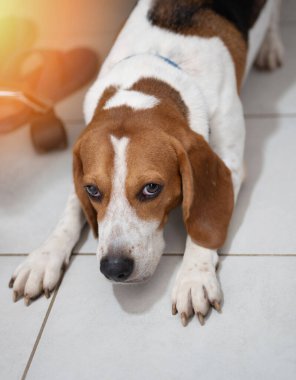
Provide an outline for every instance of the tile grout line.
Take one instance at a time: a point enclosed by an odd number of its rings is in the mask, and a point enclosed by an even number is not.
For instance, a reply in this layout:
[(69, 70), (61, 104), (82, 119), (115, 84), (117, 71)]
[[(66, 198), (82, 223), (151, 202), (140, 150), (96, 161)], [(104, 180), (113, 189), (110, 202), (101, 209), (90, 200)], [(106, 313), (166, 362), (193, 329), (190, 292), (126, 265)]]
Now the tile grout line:
[(289, 26), (292, 25), (293, 25), (293, 27), (296, 22), (296, 20), (292, 19), (287, 20), (283, 19), (281, 20), (280, 21), (280, 27), (283, 27), (287, 25)]
[(21, 380), (25, 380), (26, 378), (36, 352), (40, 341), (44, 330), (51, 311), (57, 295), (59, 288), (61, 282), (64, 276), (62, 276), (57, 288), (56, 288), (54, 292), (48, 308), (45, 315), (36, 339), (34, 344), (30, 355), (24, 370)]
[(219, 253), (218, 256), (225, 257), (241, 257), (239, 256), (246, 257), (296, 257), (296, 254), (288, 254), (272, 253), (268, 254), (268, 253), (263, 254), (249, 253), (251, 254), (245, 253), (239, 254), (231, 253), (233, 254), (223, 253)]
[[(60, 285), (64, 277), (64, 274), (60, 280), (58, 286), (55, 290), (46, 313), (35, 341), (30, 355), (24, 370), (21, 380), (25, 380), (33, 360), (43, 333), (56, 298), (59, 290)], [(230, 256), (238, 257), (242, 256), (243, 257), (270, 257), (295, 257), (296, 254), (228, 254), (220, 253), (219, 256), (226, 257), (232, 257)], [(11, 255), (7, 254), (0, 254), (0, 256), (10, 257), (15, 256), (26, 256), (26, 254), (15, 254)], [(163, 256), (173, 257), (178, 256), (183, 256), (183, 253), (172, 254), (174, 253), (168, 254), (163, 254)], [(84, 254), (74, 254), (71, 256), (96, 256), (92, 253), (86, 253)]]
[(277, 119), (284, 118), (294, 118), (296, 117), (296, 113), (291, 113), (279, 114), (275, 113), (257, 114), (249, 114), (247, 113), (243, 116), (247, 119), (254, 119), (275, 118), (279, 118)]
[[(296, 256), (296, 253), (262, 253), (263, 254), (257, 253), (218, 253), (219, 256), (228, 257), (241, 257), (239, 256), (246, 257), (250, 256), (253, 257), (259, 256), (264, 257), (292, 257)], [(11, 254), (5, 253), (6, 254), (0, 253), (0, 258), (3, 257), (26, 257), (30, 254), (26, 253), (15, 253)], [(96, 256), (96, 254), (94, 253), (74, 253), (70, 256), (78, 256), (83, 257), (92, 256)], [(185, 254), (183, 253), (165, 253), (161, 256), (175, 257), (173, 256), (182, 256)]]

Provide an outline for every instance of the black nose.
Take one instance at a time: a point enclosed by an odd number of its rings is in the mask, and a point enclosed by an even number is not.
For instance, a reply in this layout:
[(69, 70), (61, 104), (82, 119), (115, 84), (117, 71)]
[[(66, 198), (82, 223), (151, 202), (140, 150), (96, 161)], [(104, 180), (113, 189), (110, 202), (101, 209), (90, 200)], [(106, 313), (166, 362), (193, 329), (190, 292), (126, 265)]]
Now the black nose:
[(113, 280), (117, 282), (125, 281), (131, 274), (133, 270), (134, 265), (134, 261), (132, 259), (122, 256), (124, 257), (114, 257), (110, 256), (110, 257), (106, 256), (108, 257), (103, 258), (100, 263), (100, 271), (104, 274), (106, 278)]

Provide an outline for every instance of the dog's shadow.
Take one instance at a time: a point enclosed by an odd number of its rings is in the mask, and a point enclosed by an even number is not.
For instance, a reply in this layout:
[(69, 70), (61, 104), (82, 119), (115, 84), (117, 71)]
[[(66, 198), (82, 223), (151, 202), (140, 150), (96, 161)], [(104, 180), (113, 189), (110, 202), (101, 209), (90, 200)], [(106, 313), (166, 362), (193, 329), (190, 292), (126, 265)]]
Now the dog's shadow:
[[(283, 31), (282, 35), (285, 48), (285, 59), (283, 67), (270, 72), (266, 71), (259, 71), (255, 69), (250, 73), (251, 77), (247, 78), (247, 82), (244, 86), (242, 92), (242, 100), (246, 99), (246, 104), (250, 96), (253, 96), (248, 107), (252, 113), (253, 108), (262, 109), (264, 122), (259, 119), (263, 117), (259, 114), (252, 115), (247, 113), (246, 118), (246, 139), (245, 160), (246, 175), (239, 194), (229, 231), (227, 241), (222, 250), (225, 253), (231, 251), (231, 244), (235, 236), (238, 232), (245, 219), (247, 211), (250, 205), (254, 190), (263, 171), (265, 150), (270, 138), (275, 134), (280, 126), (280, 121), (278, 117), (284, 111), (279, 109), (281, 102), (292, 89), (295, 85), (295, 75), (295, 49), (294, 41), (288, 34), (289, 29)], [(256, 106), (253, 104), (256, 99)], [(268, 99), (268, 104), (265, 100)]]
[(181, 263), (177, 256), (174, 258), (166, 256), (163, 256), (153, 276), (148, 282), (134, 285), (113, 285), (113, 291), (114, 295), (124, 311), (133, 314), (142, 314), (151, 309), (162, 297), (166, 293), (172, 278), (172, 273), (176, 271), (176, 267)]
[(264, 157), (265, 150), (268, 143), (268, 141), (277, 130), (279, 126), (279, 120), (275, 118), (268, 120), (268, 128), (260, 126), (260, 122), (258, 122), (258, 129), (254, 124), (254, 120), (246, 118), (246, 126), (247, 130), (245, 154), (245, 178), (240, 191), (235, 207), (228, 233), (228, 237), (226, 242), (220, 252), (223, 253), (230, 253), (232, 250), (232, 244), (235, 237), (238, 233), (245, 219), (248, 208), (250, 207), (253, 194), (262, 173), (265, 162)]

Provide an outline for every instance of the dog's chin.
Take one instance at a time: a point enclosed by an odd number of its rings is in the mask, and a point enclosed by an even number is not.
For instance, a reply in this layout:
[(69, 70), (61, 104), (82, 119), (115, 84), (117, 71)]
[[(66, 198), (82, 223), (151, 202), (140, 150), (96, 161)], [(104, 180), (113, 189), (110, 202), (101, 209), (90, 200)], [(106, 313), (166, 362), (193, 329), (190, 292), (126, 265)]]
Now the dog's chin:
[(152, 276), (146, 276), (146, 277), (139, 279), (134, 279), (123, 281), (117, 281), (111, 280), (106, 278), (106, 280), (114, 285), (132, 285), (143, 284), (148, 282)]
[(115, 281), (109, 280), (112, 284), (117, 285), (132, 285), (143, 284), (148, 282), (150, 278), (150, 276), (143, 279), (136, 279), (128, 280), (120, 282), (121, 281)]
[(124, 284), (129, 285), (146, 283), (150, 280), (151, 276), (147, 276), (149, 277), (146, 277), (142, 279), (136, 279), (128, 280), (124, 282), (120, 283), (124, 285)]

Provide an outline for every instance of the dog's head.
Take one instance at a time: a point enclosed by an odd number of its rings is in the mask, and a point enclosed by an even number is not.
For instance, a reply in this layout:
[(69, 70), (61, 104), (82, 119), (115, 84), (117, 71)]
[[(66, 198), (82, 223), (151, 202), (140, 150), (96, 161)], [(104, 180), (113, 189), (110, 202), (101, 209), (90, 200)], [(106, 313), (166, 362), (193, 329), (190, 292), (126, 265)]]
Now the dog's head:
[(122, 117), (115, 121), (115, 117), (94, 119), (78, 141), (74, 149), (74, 177), (75, 187), (87, 219), (96, 236), (99, 236), (98, 256), (102, 273), (109, 279), (119, 282), (138, 282), (149, 278), (155, 270), (164, 249), (163, 228), (167, 220), (169, 212), (182, 202), (184, 220), (188, 233), (198, 244), (210, 248), (216, 248), (222, 245), (225, 239), (233, 205), (233, 191), (230, 171), (213, 151), (203, 137), (193, 132), (187, 126), (175, 127), (171, 124), (177, 120), (170, 120), (167, 115), (157, 113), (141, 118), (139, 114), (135, 117)]

